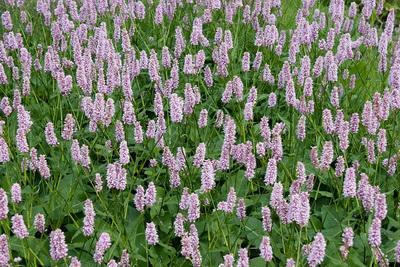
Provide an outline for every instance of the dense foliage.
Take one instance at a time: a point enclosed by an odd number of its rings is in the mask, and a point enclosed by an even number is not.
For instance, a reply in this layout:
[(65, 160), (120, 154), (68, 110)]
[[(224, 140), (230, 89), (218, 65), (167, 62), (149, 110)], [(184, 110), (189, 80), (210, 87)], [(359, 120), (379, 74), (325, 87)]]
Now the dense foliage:
[(239, 0), (138, 0), (0, 0), (0, 266), (266, 266), (388, 266), (400, 262), (400, 177), (397, 165), (400, 158), (400, 44), (396, 27), (398, 3), (394, 1), (374, 0), (351, 1)]

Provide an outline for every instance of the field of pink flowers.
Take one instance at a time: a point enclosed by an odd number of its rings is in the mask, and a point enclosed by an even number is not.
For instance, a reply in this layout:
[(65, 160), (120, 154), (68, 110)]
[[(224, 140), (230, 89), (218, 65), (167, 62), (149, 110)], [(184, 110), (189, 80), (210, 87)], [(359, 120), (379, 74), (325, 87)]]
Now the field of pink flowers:
[(196, 266), (242, 267), (251, 266), (394, 266), (400, 263), (400, 172), (397, 167), (400, 157), (400, 43), (398, 27), (400, 7), (397, 1), (368, 0), (139, 0), (0, 0), (0, 267), (13, 266)]

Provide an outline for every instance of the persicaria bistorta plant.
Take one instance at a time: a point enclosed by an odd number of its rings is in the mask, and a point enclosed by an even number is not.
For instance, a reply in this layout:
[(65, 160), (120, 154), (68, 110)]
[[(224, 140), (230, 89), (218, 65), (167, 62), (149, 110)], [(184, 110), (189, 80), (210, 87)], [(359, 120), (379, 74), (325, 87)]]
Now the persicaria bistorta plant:
[(372, 0), (351, 1), (277, 0), (194, 0), (66, 0), (3, 0), (0, 8), (0, 266), (155, 266), (278, 266), (393, 266), (400, 263), (399, 189), (400, 129), (400, 73), (399, 8), (396, 1)]

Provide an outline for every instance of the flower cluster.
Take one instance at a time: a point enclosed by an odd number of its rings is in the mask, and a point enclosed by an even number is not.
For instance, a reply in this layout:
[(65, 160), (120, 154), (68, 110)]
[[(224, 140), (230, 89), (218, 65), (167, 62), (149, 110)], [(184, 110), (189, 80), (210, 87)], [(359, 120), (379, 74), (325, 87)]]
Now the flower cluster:
[[(246, 267), (261, 260), (281, 266), (354, 264), (356, 256), (363, 255), (358, 261), (386, 266), (400, 263), (400, 241), (396, 240), (399, 189), (397, 164), (400, 158), (399, 131), (397, 124), (400, 107), (400, 42), (397, 35), (396, 9), (382, 0), (343, 1), (217, 0), (186, 1), (100, 0), (32, 1), (4, 0), (0, 8), (0, 255), (0, 267), (35, 262), (41, 265), (56, 265), (59, 260), (70, 266), (101, 264), (124, 267), (141, 264)], [(358, 240), (368, 240), (360, 248)], [(42, 243), (48, 243), (50, 247), (43, 250)]]

